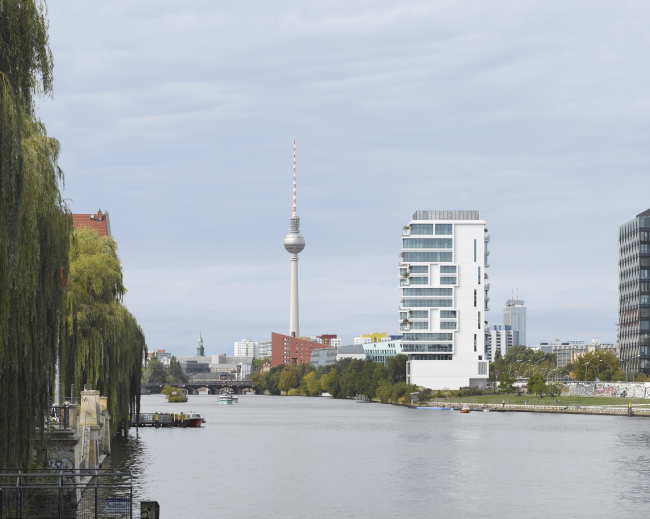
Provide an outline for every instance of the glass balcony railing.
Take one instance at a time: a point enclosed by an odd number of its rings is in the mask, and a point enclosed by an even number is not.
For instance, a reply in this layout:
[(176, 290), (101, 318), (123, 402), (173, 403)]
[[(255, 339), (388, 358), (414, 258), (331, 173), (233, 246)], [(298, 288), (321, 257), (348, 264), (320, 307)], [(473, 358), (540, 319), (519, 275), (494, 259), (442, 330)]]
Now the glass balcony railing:
[(489, 234), (485, 234), (484, 236), (484, 240), (485, 242), (489, 242), (490, 240), (490, 236)]

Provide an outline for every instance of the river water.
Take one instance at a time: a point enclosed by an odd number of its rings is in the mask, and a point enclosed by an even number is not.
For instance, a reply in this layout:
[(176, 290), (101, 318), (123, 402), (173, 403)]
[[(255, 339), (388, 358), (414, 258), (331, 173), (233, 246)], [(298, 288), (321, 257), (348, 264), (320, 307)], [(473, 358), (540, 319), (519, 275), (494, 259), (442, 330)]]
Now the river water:
[(127, 439), (113, 442), (112, 467), (132, 469), (134, 476), (134, 504), (142, 500), (158, 500), (162, 519), (181, 518), (405, 518), (632, 517), (644, 515), (650, 502), (650, 421), (641, 418), (521, 413), (494, 413), (415, 410), (397, 406), (322, 398), (240, 395), (238, 404), (217, 406), (217, 396), (191, 396), (186, 404), (168, 404), (162, 395), (142, 396), (142, 412), (200, 412), (208, 422), (200, 429), (133, 429)]

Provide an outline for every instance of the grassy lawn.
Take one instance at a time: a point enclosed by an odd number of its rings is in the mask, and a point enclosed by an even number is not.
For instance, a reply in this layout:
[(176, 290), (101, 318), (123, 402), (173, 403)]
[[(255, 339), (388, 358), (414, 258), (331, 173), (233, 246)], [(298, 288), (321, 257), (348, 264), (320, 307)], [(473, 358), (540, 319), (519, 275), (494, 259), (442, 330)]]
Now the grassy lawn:
[(556, 397), (545, 397), (541, 399), (537, 396), (527, 395), (522, 396), (497, 394), (499, 395), (492, 395), (445, 398), (440, 401), (475, 403), (501, 404), (503, 400), (511, 404), (519, 404), (523, 405), (527, 399), (529, 405), (573, 405), (590, 406), (594, 405), (615, 406), (627, 406), (628, 403), (637, 404), (642, 404), (650, 406), (650, 399), (643, 399), (612, 397), (562, 396)]

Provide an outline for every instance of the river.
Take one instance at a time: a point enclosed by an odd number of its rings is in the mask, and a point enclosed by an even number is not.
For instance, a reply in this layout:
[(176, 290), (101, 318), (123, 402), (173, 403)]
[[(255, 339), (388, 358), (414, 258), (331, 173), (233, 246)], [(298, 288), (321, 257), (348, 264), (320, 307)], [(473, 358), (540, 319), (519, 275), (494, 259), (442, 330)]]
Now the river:
[(160, 503), (162, 519), (181, 518), (403, 518), (633, 517), (645, 514), (650, 500), (650, 421), (640, 418), (522, 413), (495, 413), (415, 410), (396, 406), (327, 398), (285, 397), (245, 395), (233, 406), (217, 405), (217, 396), (191, 396), (186, 404), (168, 404), (162, 395), (142, 396), (142, 412), (200, 412), (208, 422), (200, 429), (132, 429), (127, 439), (113, 441), (111, 467), (132, 469), (134, 476), (134, 502), (156, 500)]

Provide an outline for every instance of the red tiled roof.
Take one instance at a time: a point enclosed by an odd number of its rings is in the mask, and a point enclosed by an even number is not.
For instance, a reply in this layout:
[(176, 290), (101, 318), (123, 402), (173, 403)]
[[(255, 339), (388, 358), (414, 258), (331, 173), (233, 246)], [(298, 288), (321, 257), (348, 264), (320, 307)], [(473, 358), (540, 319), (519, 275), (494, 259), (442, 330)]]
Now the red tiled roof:
[(110, 236), (110, 226), (108, 212), (104, 213), (103, 214), (100, 209), (97, 214), (73, 214), (73, 228), (79, 230), (85, 228), (97, 230), (100, 237)]

